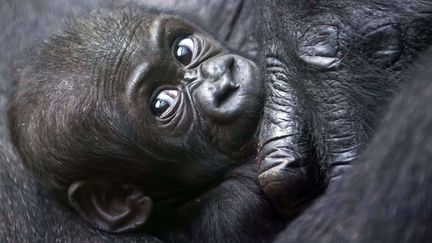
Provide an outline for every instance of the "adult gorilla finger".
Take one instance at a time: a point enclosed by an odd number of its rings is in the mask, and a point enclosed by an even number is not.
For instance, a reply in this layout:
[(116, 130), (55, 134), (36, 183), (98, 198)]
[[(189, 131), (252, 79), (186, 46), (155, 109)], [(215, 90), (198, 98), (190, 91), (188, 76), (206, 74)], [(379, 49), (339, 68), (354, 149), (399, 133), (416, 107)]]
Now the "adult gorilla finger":
[(259, 151), (258, 155), (259, 175), (259, 181), (264, 191), (267, 195), (282, 212), (289, 216), (297, 214), (305, 204), (304, 202), (320, 191), (321, 178), (318, 160), (315, 157), (315, 150), (312, 145), (306, 117), (307, 111), (305, 110), (300, 89), (289, 82), (287, 80), (296, 78), (291, 76), (285, 64), (272, 57), (266, 57), (265, 78), (267, 100), (264, 109), (263, 118), (259, 135)]

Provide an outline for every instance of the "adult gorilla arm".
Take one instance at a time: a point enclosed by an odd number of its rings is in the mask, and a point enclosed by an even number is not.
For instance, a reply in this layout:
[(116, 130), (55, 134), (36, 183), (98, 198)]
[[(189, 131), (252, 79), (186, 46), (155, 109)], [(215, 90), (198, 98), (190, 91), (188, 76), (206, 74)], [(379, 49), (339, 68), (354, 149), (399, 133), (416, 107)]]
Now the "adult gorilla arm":
[(304, 202), (320, 193), (325, 186), (340, 176), (357, 156), (374, 132), (378, 119), (386, 105), (405, 77), (413, 60), (431, 44), (432, 4), (427, 1), (353, 1), (296, 1), (257, 1), (262, 17), (260, 44), (263, 50), (262, 56), (267, 96), (260, 134), (259, 155), (260, 174), (259, 179), (267, 195), (288, 215), (296, 214), (305, 204)]

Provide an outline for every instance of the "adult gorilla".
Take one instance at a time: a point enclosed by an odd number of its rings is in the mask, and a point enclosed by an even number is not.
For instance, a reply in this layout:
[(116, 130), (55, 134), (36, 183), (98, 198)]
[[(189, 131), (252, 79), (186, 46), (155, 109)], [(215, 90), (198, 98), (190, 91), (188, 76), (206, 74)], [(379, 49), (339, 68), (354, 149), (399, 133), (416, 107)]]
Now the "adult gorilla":
[(281, 234), (276, 242), (321, 242), (325, 243), (342, 242), (430, 242), (432, 238), (432, 194), (429, 188), (432, 183), (432, 166), (430, 162), (432, 155), (432, 113), (430, 108), (432, 89), (432, 51), (429, 51), (422, 75), (408, 80), (413, 82), (401, 92), (391, 105), (375, 136), (361, 157), (334, 187), (318, 199), (314, 205), (305, 211)]
[[(432, 194), (428, 188), (432, 182), (431, 149), (431, 89), (432, 57), (430, 52), (422, 66), (424, 74), (416, 79), (410, 63), (431, 45), (432, 35), (432, 1), (294, 1), (257, 1), (261, 11), (261, 44), (263, 48), (263, 63), (268, 94), (260, 137), (261, 141), (260, 160), (260, 181), (265, 191), (286, 214), (296, 213), (295, 209), (314, 194), (321, 183), (330, 185), (325, 194), (288, 226), (277, 242), (426, 242), (432, 240)], [(387, 104), (395, 93), (397, 98), (387, 111)], [(375, 129), (385, 111), (387, 115), (379, 128)], [(399, 94), (401, 84), (413, 81)], [(374, 140), (365, 151), (361, 152), (372, 136)], [(360, 152), (362, 156), (357, 161), (353, 161)], [(347, 167), (351, 167), (346, 174), (342, 174)]]
[(289, 211), (315, 193), (320, 183), (327, 184), (333, 180), (339, 178), (373, 135), (377, 124), (393, 94), (399, 90), (401, 84), (409, 77), (413, 61), (432, 44), (432, 3), (425, 1), (410, 1), (400, 0), (389, 3), (385, 1), (296, 1), (257, 1), (262, 13), (261, 46), (263, 46), (263, 63), (265, 71), (265, 83), (268, 91), (260, 137), (260, 181), (267, 194)]

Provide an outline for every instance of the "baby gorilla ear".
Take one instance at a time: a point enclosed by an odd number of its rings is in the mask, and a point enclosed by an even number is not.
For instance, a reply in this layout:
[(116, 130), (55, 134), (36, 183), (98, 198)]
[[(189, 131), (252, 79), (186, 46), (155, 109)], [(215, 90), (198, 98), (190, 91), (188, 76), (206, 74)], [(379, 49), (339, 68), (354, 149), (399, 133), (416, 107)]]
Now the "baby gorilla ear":
[(73, 207), (84, 219), (97, 228), (109, 232), (119, 233), (129, 231), (136, 229), (144, 224), (150, 214), (152, 206), (152, 200), (143, 194), (141, 190), (136, 186), (128, 184), (122, 184), (105, 181), (79, 181), (74, 183), (69, 187), (68, 194), (69, 202)]

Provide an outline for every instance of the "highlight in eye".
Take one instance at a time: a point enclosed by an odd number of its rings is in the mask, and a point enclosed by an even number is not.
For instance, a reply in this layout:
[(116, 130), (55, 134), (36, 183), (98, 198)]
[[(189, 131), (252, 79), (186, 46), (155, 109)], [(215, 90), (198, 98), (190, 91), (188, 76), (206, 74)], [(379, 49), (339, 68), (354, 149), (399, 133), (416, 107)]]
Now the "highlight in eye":
[(178, 90), (170, 89), (165, 89), (167, 90), (162, 90), (154, 99), (151, 104), (151, 108), (153, 115), (157, 116), (158, 117), (162, 116), (170, 111), (174, 106), (178, 99)]
[(186, 66), (192, 62), (194, 54), (194, 50), (195, 46), (193, 39), (190, 37), (181, 37), (176, 40), (174, 45), (173, 46), (172, 50), (174, 58), (182, 64)]

